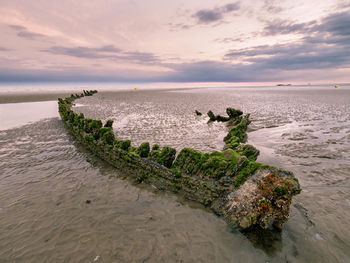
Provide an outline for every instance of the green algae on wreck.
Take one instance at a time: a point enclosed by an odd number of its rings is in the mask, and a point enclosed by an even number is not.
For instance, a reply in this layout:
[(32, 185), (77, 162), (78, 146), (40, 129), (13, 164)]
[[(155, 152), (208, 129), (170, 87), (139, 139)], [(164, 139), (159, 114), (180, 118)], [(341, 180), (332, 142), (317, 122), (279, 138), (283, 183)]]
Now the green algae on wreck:
[(207, 112), (212, 121), (227, 121), (231, 128), (224, 139), (225, 145), (223, 150), (210, 153), (205, 153), (189, 148), (184, 148), (176, 156), (176, 149), (168, 146), (161, 148), (156, 144), (151, 147), (148, 142), (144, 142), (138, 147), (131, 147), (131, 140), (121, 140), (115, 137), (113, 130), (113, 121), (109, 120), (103, 125), (102, 121), (87, 118), (82, 114), (78, 114), (71, 109), (74, 100), (86, 96), (91, 96), (98, 91), (85, 91), (81, 94), (75, 94), (65, 99), (58, 98), (59, 112), (62, 119), (76, 138), (95, 154), (115, 167), (129, 175), (130, 179), (139, 183), (143, 182), (154, 186), (159, 189), (175, 192), (190, 200), (196, 201), (212, 209), (216, 214), (221, 215), (231, 224), (241, 229), (247, 229), (255, 226), (259, 226), (265, 229), (273, 225), (278, 228), (282, 228), (289, 216), (289, 211), (292, 197), (301, 192), (299, 182), (291, 173), (256, 162), (259, 152), (253, 145), (243, 144), (247, 139), (246, 131), (250, 122), (249, 115), (243, 115), (242, 111), (231, 108), (227, 108), (226, 112), (228, 116), (215, 115), (212, 111)]

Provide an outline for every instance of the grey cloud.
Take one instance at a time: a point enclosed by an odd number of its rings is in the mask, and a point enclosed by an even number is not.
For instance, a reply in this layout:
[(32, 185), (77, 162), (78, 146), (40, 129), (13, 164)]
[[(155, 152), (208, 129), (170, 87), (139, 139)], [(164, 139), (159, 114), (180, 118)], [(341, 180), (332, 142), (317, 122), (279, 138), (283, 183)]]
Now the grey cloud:
[[(174, 69), (174, 73), (168, 77), (172, 81), (179, 79), (183, 81), (280, 81), (287, 79), (293, 76), (301, 77), (310, 79), (308, 72), (316, 70), (331, 70), (339, 68), (350, 68), (350, 54), (348, 51), (350, 47), (350, 38), (340, 44), (333, 44), (333, 40), (328, 42), (326, 37), (321, 41), (318, 39), (306, 38), (300, 43), (270, 45), (259, 46), (247, 49), (233, 50), (229, 52), (225, 55), (226, 62), (220, 62), (206, 61), (176, 65), (169, 65), (170, 68)], [(238, 58), (243, 59), (244, 63), (234, 64)]]
[(28, 31), (26, 27), (15, 25), (9, 25), (9, 27), (16, 31), (18, 31), (17, 34), (17, 36), (30, 40), (34, 40), (38, 38), (45, 37), (45, 35), (32, 32)]
[(277, 20), (269, 21), (265, 27), (262, 33), (264, 35), (270, 35), (289, 34), (293, 33), (306, 34), (328, 33), (334, 36), (341, 36), (350, 35), (350, 12), (343, 11), (331, 14), (325, 17), (319, 21), (314, 20), (306, 23), (297, 23), (293, 21), (283, 20)]
[(9, 25), (9, 27), (17, 31), (23, 31), (27, 30), (25, 27), (16, 25)]
[(248, 39), (249, 38), (239, 37), (227, 37), (225, 38), (217, 38), (213, 40), (213, 42), (222, 43), (240, 42), (244, 42), (243, 41)]
[(123, 81), (122, 76), (120, 79), (116, 76), (110, 77), (112, 76), (103, 76), (95, 75), (92, 73), (88, 74), (84, 72), (76, 72), (69, 74), (61, 72), (63, 71), (37, 70), (22, 70), (12, 69), (6, 70), (2, 69), (0, 72), (0, 82), (51, 82), (98, 82), (119, 81)]
[[(42, 50), (42, 52), (46, 52), (54, 54), (71, 56), (75, 57), (86, 58), (107, 58), (115, 56), (116, 53), (120, 53), (121, 50), (116, 48), (113, 46), (105, 46), (98, 48), (76, 47), (74, 47), (54, 46), (50, 48), (45, 50)], [(108, 53), (112, 53), (113, 54), (108, 54)]]
[(278, 21), (269, 24), (265, 29), (265, 34), (280, 34), (295, 33), (306, 34), (298, 41), (287, 44), (280, 44), (259, 46), (243, 49), (239, 49), (231, 50), (225, 54), (224, 60), (229, 61), (242, 60), (247, 63), (244, 67), (263, 71), (264, 69), (271, 69), (279, 71), (284, 70), (292, 71), (295, 70), (301, 70), (346, 68), (350, 67), (350, 32), (350, 13), (346, 12), (338, 12), (327, 16), (318, 22), (314, 21), (306, 23), (296, 23), (285, 21), (284, 22)]
[[(345, 12), (331, 14), (319, 21), (312, 21), (306, 24), (290, 22), (280, 23), (281, 32), (299, 32), (307, 35), (292, 43), (269, 45), (264, 45), (243, 49), (235, 49), (227, 52), (222, 62), (214, 61), (200, 61), (192, 63), (172, 63), (164, 64), (153, 53), (124, 51), (112, 45), (94, 48), (82, 47), (68, 47), (58, 46), (42, 51), (54, 54), (91, 59), (107, 59), (118, 61), (155, 64), (167, 67), (170, 71), (157, 73), (134, 71), (125, 72), (119, 71), (105, 73), (105, 75), (97, 75), (93, 72), (87, 72), (83, 70), (69, 71), (71, 70), (53, 71), (22, 72), (13, 70), (0, 70), (0, 81), (28, 80), (37, 81), (43, 80), (48, 81), (134, 81), (172, 81), (176, 82), (207, 81), (278, 81), (288, 80), (293, 77), (306, 78), (312, 78), (309, 73), (315, 70), (325, 70), (329, 71), (339, 68), (350, 68), (350, 35), (347, 27), (350, 15)], [(243, 61), (237, 65), (236, 61)]]
[(231, 61), (235, 61), (238, 57), (249, 63), (248, 67), (261, 70), (265, 69), (284, 70), (302, 70), (313, 69), (336, 68), (345, 68), (350, 67), (350, 53), (348, 52), (350, 45), (350, 38), (340, 44), (338, 43), (334, 43), (334, 40), (328, 41), (326, 37), (322, 39), (309, 37), (303, 39), (302, 43), (295, 43), (279, 45), (265, 46), (259, 46), (247, 49), (232, 50), (225, 55), (224, 59)]
[(240, 9), (240, 5), (237, 3), (232, 3), (219, 7), (218, 7), (211, 9), (203, 9), (198, 11), (191, 16), (196, 19), (198, 24), (207, 24), (219, 21), (222, 19), (225, 14), (230, 13), (236, 11)]
[(189, 29), (193, 27), (193, 25), (189, 25), (184, 23), (167, 23), (167, 26), (169, 26), (171, 31), (174, 31), (185, 30)]
[[(114, 82), (144, 82), (169, 81), (174, 82), (209, 81), (237, 81), (272, 80), (271, 74), (265, 74), (269, 71), (259, 72), (255, 72), (253, 76), (250, 68), (248, 68), (243, 65), (233, 65), (226, 62), (202, 61), (192, 63), (188, 63), (170, 64), (166, 65), (173, 71), (155, 74), (151, 72), (142, 72), (134, 70), (122, 71), (118, 71), (103, 73), (89, 72), (83, 69), (45, 70), (29, 70), (7, 69), (0, 69), (0, 82), (53, 82)], [(278, 79), (283, 80), (282, 77)]]
[(136, 51), (132, 52), (124, 52), (125, 56), (122, 57), (128, 60), (132, 60), (142, 62), (156, 62), (160, 60), (154, 55), (155, 54), (144, 52), (139, 52)]
[[(205, 61), (201, 61), (190, 63), (167, 64), (166, 66), (173, 71), (155, 74), (151, 72), (142, 72), (133, 70), (108, 72), (104, 74), (99, 74), (95, 72), (88, 72), (83, 70), (43, 71), (21, 71), (16, 69), (6, 70), (0, 69), (0, 82), (21, 82), (35, 81), (82, 82), (152, 82), (162, 81), (165, 82), (219, 82), (224, 81), (228, 82), (263, 81), (274, 81), (278, 82), (288, 80), (294, 77), (302, 77), (305, 79), (312, 79), (307, 67), (303, 67), (303, 71), (294, 71), (291, 69), (298, 69), (295, 63), (294, 67), (285, 67), (284, 59), (280, 58), (280, 61), (276, 60), (272, 61), (257, 61), (251, 64), (233, 64), (229, 62)], [(314, 75), (313, 80), (317, 79)], [(290, 57), (290, 63), (293, 57)], [(311, 69), (315, 69), (313, 66)]]
[(70, 47), (54, 46), (48, 49), (42, 50), (41, 51), (53, 54), (70, 56), (75, 57), (91, 59), (109, 59), (117, 61), (125, 61), (141, 63), (155, 63), (159, 61), (158, 57), (151, 53), (133, 51), (135, 52), (127, 52), (115, 47), (111, 45), (101, 47), (97, 48), (81, 47)]
[(332, 35), (341, 36), (350, 35), (350, 12), (340, 12), (338, 13), (332, 14), (323, 19), (320, 24), (312, 28), (316, 31), (323, 32), (328, 32), (332, 34)]
[(214, 10), (201, 10), (199, 11), (192, 16), (196, 18), (197, 18), (199, 23), (205, 23), (203, 24), (214, 22), (220, 20), (222, 17), (222, 13)]
[(312, 21), (308, 23), (296, 23), (292, 21), (283, 20), (277, 19), (278, 20), (271, 21), (266, 25), (263, 31), (263, 35), (267, 35), (268, 36), (272, 35), (285, 34), (297, 33), (301, 34), (306, 33), (312, 30), (312, 26), (315, 25), (316, 21)]
[(343, 10), (349, 8), (350, 8), (350, 2), (347, 0), (342, 1), (344, 2), (339, 2), (337, 6), (338, 9)]
[(161, 73), (156, 73), (152, 71), (146, 71), (126, 69), (122, 69), (110, 71), (102, 70), (97, 71), (95, 70), (87, 70), (86, 68), (66, 67), (53, 69), (27, 70), (29, 69), (8, 68), (0, 67), (0, 82), (51, 82), (95, 82), (99, 83), (104, 82), (144, 82), (152, 82), (159, 81)]
[(251, 57), (263, 55), (269, 55), (277, 53), (281, 51), (274, 47), (279, 46), (280, 45), (271, 46), (265, 45), (261, 45), (263, 46), (258, 46), (251, 48), (240, 49), (232, 50), (229, 52), (225, 54), (224, 59), (227, 60), (236, 59), (242, 57)]
[(282, 1), (278, 0), (280, 1), (272, 0), (264, 0), (263, 9), (264, 9), (270, 13), (279, 13), (283, 11), (284, 10), (280, 5), (279, 7), (277, 3), (279, 3)]
[(254, 64), (259, 65), (263, 67), (267, 67), (271, 69), (294, 70), (314, 69), (335, 68), (343, 68), (349, 66), (350, 56), (346, 54), (346, 49), (342, 48), (329, 47), (325, 46), (315, 47), (311, 48), (304, 44), (294, 48), (293, 47), (288, 51), (280, 52), (279, 54), (266, 59), (267, 58), (253, 58), (249, 60)]
[(222, 7), (223, 12), (226, 13), (234, 11), (239, 10), (240, 6), (238, 3), (229, 3), (231, 4), (227, 4)]
[(350, 35), (348, 36), (332, 36), (330, 37), (323, 34), (318, 34), (314, 36), (308, 36), (303, 38), (303, 41), (308, 43), (317, 44), (323, 44), (341, 46), (348, 46), (349, 48), (350, 42)]
[(37, 39), (38, 38), (45, 37), (44, 35), (30, 32), (26, 31), (20, 31), (22, 32), (18, 32), (17, 35), (17, 36), (31, 40)]
[(287, 70), (306, 69), (337, 68), (345, 68), (350, 67), (350, 52), (347, 51), (350, 49), (350, 12), (339, 12), (328, 15), (319, 21), (313, 21), (306, 23), (294, 23), (290, 21), (275, 21), (271, 22), (266, 26), (263, 34), (268, 35), (287, 34), (292, 33), (305, 34), (299, 41), (290, 44), (266, 46), (259, 46), (247, 49), (232, 50), (225, 55), (224, 59), (232, 60), (239, 57), (247, 62), (258, 65), (262, 65), (269, 68), (283, 69)]
[[(290, 73), (279, 70), (264, 67), (263, 65), (255, 64), (248, 65), (242, 64), (232, 64), (227, 62), (207, 61), (200, 61), (193, 63), (186, 63), (170, 65), (168, 66), (174, 70), (172, 73), (168, 73), (161, 79), (162, 81), (181, 82), (222, 82), (220, 81), (229, 82), (263, 81), (281, 81), (290, 78)], [(298, 73), (294, 74), (298, 76)]]
[(173, 31), (186, 30), (192, 28), (197, 25), (206, 25), (216, 23), (216, 25), (220, 23), (228, 13), (232, 13), (239, 10), (240, 9), (240, 5), (237, 1), (236, 3), (231, 3), (210, 9), (203, 9), (199, 10), (191, 15), (191, 17), (195, 20), (194, 22), (190, 24), (184, 23), (169, 23), (167, 24), (170, 28)]
[(96, 51), (99, 52), (121, 52), (121, 50), (120, 49), (115, 47), (112, 45), (107, 45), (99, 48), (91, 49)]
[(233, 65), (229, 63), (212, 61), (198, 61), (200, 62), (189, 63), (173, 64), (168, 65), (169, 68), (173, 69), (173, 73), (169, 73), (163, 77), (164, 82), (165, 81), (183, 82), (190, 81), (227, 81), (239, 81), (246, 77), (242, 73), (242, 68), (238, 71), (238, 67)]

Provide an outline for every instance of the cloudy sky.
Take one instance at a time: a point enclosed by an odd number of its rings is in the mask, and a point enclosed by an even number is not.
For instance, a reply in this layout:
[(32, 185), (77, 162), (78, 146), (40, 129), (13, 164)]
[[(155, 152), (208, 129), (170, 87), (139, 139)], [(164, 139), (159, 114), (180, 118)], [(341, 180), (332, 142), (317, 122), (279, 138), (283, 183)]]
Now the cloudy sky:
[(350, 0), (239, 0), (235, 1), (207, 0), (33, 0), (0, 0), (0, 81), (114, 81), (207, 82), (350, 82)]

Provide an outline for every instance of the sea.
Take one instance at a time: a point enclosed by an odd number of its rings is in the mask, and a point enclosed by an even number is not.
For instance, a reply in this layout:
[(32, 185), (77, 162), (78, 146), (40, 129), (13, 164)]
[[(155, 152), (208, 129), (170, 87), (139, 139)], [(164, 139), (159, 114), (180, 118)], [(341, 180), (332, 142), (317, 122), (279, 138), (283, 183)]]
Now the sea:
[[(0, 262), (215, 262), (263, 262), (350, 262), (350, 85), (295, 85), (289, 86), (253, 85), (155, 84), (32, 84), (1, 84), (0, 89)], [(159, 191), (148, 185), (136, 184), (120, 171), (97, 158), (74, 139), (58, 116), (57, 99), (83, 90), (96, 89), (99, 93), (75, 101), (74, 111), (100, 120), (114, 119), (113, 128), (117, 138), (130, 139), (135, 147), (144, 141), (175, 147), (179, 151), (186, 146), (206, 152), (222, 150), (224, 137), (228, 130), (225, 123), (208, 123), (207, 111), (211, 110), (216, 114), (224, 114), (227, 107), (239, 109), (250, 115), (251, 123), (248, 130), (248, 142), (260, 150), (258, 161), (292, 171), (301, 184), (302, 192), (293, 199), (289, 219), (282, 231), (258, 231), (243, 233), (232, 227), (221, 218), (199, 205), (179, 198), (175, 194)], [(202, 112), (203, 116), (196, 116), (195, 110)]]

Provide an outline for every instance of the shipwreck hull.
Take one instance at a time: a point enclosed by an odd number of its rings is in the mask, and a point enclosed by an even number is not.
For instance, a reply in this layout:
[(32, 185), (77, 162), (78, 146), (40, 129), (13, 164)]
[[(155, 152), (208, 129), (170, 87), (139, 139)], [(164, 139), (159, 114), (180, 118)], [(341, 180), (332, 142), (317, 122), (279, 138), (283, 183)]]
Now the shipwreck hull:
[(107, 121), (103, 128), (101, 120), (92, 120), (76, 113), (71, 110), (74, 100), (81, 97), (94, 95), (95, 91), (84, 91), (84, 94), (76, 94), (64, 99), (59, 99), (59, 112), (62, 119), (74, 136), (93, 153), (115, 167), (137, 183), (144, 183), (152, 185), (158, 189), (174, 192), (189, 200), (198, 202), (209, 208), (217, 214), (223, 216), (228, 223), (240, 229), (248, 229), (254, 226), (258, 226), (264, 229), (274, 226), (281, 229), (288, 218), (292, 197), (300, 192), (300, 186), (297, 179), (289, 172), (255, 162), (259, 151), (250, 145), (242, 144), (246, 139), (246, 129), (250, 122), (249, 115), (243, 116), (239, 113), (231, 117), (232, 111), (228, 110), (229, 117), (224, 117), (232, 122), (233, 126), (224, 140), (226, 144), (222, 152), (203, 153), (190, 148), (185, 148), (175, 157), (176, 150), (166, 146), (161, 149), (156, 144), (151, 150), (148, 143), (144, 143), (137, 147), (131, 147), (130, 141), (122, 141), (114, 138), (112, 127), (113, 121)]

